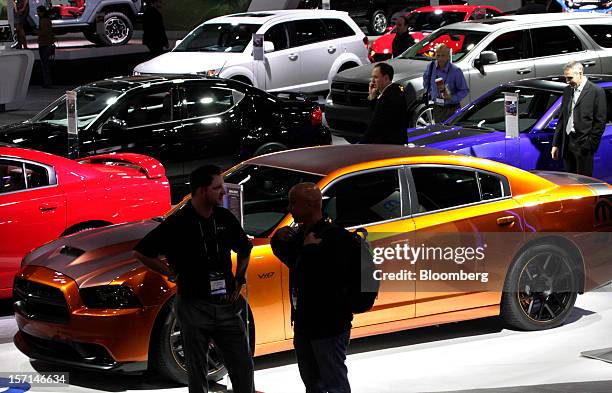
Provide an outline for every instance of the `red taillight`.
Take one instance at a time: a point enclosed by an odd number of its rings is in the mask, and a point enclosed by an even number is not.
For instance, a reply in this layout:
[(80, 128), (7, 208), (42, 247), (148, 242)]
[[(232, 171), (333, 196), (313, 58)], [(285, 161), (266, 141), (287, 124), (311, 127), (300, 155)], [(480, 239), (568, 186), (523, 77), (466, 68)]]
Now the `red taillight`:
[(310, 118), (312, 126), (317, 127), (321, 125), (322, 123), (322, 118), (323, 114), (321, 109), (318, 105), (310, 111)]
[(364, 45), (365, 45), (367, 51), (369, 48), (369, 40), (367, 36), (364, 36), (363, 41)]

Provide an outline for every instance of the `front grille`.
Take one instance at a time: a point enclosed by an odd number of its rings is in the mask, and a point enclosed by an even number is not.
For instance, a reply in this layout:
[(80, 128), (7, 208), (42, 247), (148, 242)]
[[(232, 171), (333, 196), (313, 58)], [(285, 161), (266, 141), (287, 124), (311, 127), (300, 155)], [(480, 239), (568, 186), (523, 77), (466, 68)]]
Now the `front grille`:
[(351, 83), (341, 82), (333, 82), (331, 88), (331, 98), (335, 104), (363, 107), (368, 107), (368, 100), (367, 98), (369, 93), (368, 84)]
[(16, 277), (14, 281), (13, 292), (14, 308), (19, 312), (30, 319), (38, 320), (57, 323), (67, 323), (69, 319), (69, 310), (63, 293), (57, 288)]
[(388, 60), (392, 58), (392, 54), (383, 54), (377, 53), (373, 55), (373, 62), (379, 62)]

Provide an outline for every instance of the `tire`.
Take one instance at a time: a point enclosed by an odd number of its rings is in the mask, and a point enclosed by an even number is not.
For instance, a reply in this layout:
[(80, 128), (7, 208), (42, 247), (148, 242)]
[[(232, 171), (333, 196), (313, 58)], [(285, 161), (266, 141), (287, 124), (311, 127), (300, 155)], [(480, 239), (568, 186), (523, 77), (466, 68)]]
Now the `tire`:
[[(182, 339), (180, 333), (180, 327), (174, 312), (174, 298), (172, 298), (164, 307), (159, 316), (154, 330), (152, 335), (149, 353), (149, 370), (160, 374), (165, 378), (184, 385), (188, 384), (187, 375), (184, 363), (184, 356), (182, 350)], [(220, 352), (216, 347), (212, 341), (209, 347), (209, 373), (207, 379), (211, 382), (216, 382), (222, 379), (227, 373), (227, 369), (223, 363), (223, 359)], [(254, 353), (255, 343), (255, 329), (252, 314), (249, 306), (249, 335), (251, 355)], [(243, 306), (243, 321), (246, 315)], [(242, 303), (244, 306), (244, 299), (241, 298)]]
[(105, 44), (103, 40), (98, 36), (96, 32), (90, 31), (84, 31), (83, 33), (86, 39), (96, 45), (103, 45)]
[(422, 127), (426, 127), (435, 124), (433, 117), (433, 107), (428, 105), (419, 104), (415, 110), (413, 117), (411, 120), (410, 126), (411, 128)]
[(572, 310), (579, 290), (580, 264), (565, 250), (557, 245), (549, 244), (539, 244), (531, 247), (523, 251), (516, 259), (510, 268), (506, 277), (501, 304), (501, 315), (504, 322), (511, 328), (528, 331), (549, 329), (562, 325)]
[(109, 12), (104, 17), (104, 26), (105, 30), (104, 34), (101, 38), (104, 44), (110, 46), (123, 45), (128, 43), (132, 36), (133, 32), (133, 25), (129, 17), (127, 17), (123, 12)]
[(256, 149), (257, 150), (253, 153), (253, 157), (256, 157), (262, 155), (280, 151), (286, 150), (289, 148), (288, 147), (280, 143), (275, 142), (271, 142), (263, 145)]
[(388, 25), (388, 20), (383, 10), (377, 10), (372, 13), (372, 15), (368, 24), (368, 32), (373, 35), (380, 35), (384, 34), (386, 29)]

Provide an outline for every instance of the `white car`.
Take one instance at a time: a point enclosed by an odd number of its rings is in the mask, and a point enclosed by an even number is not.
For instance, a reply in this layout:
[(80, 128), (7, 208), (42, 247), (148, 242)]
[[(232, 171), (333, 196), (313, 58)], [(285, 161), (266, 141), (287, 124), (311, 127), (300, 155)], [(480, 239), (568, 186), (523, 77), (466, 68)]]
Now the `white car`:
[[(283, 10), (234, 14), (211, 19), (200, 25), (192, 31), (171, 51), (138, 65), (133, 74), (200, 74), (238, 80), (268, 91), (291, 91), (308, 93), (328, 90), (330, 81), (338, 72), (369, 63), (367, 56), (368, 39), (346, 12), (326, 10)], [(254, 61), (252, 37), (254, 33), (263, 34), (264, 61)]]

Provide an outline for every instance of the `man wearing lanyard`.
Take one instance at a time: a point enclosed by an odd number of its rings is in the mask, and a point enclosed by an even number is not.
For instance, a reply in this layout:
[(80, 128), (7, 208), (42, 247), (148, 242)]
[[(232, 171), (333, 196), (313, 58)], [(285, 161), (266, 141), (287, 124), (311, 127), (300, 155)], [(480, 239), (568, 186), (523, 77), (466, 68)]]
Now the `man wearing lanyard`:
[(568, 85), (564, 90), (560, 113), (554, 136), (551, 154), (553, 159), (563, 158), (565, 171), (588, 176), (593, 176), (594, 155), (598, 148), (605, 128), (607, 117), (607, 104), (604, 89), (589, 81), (583, 72), (583, 64), (573, 61), (564, 66), (564, 75)]
[[(134, 249), (134, 255), (149, 268), (177, 282), (176, 313), (180, 324), (188, 376), (189, 393), (208, 393), (207, 375), (208, 371), (207, 354), (211, 338), (221, 350), (235, 393), (254, 393), (252, 356), (248, 347), (245, 324), (241, 317), (240, 294), (246, 282), (246, 273), (252, 245), (240, 224), (230, 211), (221, 207), (224, 194), (223, 179), (217, 166), (207, 165), (197, 169), (190, 175), (191, 199), (143, 238)], [(232, 275), (231, 250), (237, 253), (236, 275)], [(160, 259), (161, 254), (167, 258), (167, 263)]]
[(442, 122), (456, 112), (460, 105), (461, 100), (467, 96), (469, 89), (463, 74), (462, 70), (450, 62), (450, 50), (444, 43), (437, 46), (435, 53), (437, 58), (427, 68), (423, 77), (423, 84), (430, 97), (434, 104), (433, 109), (433, 116), (436, 123)]

